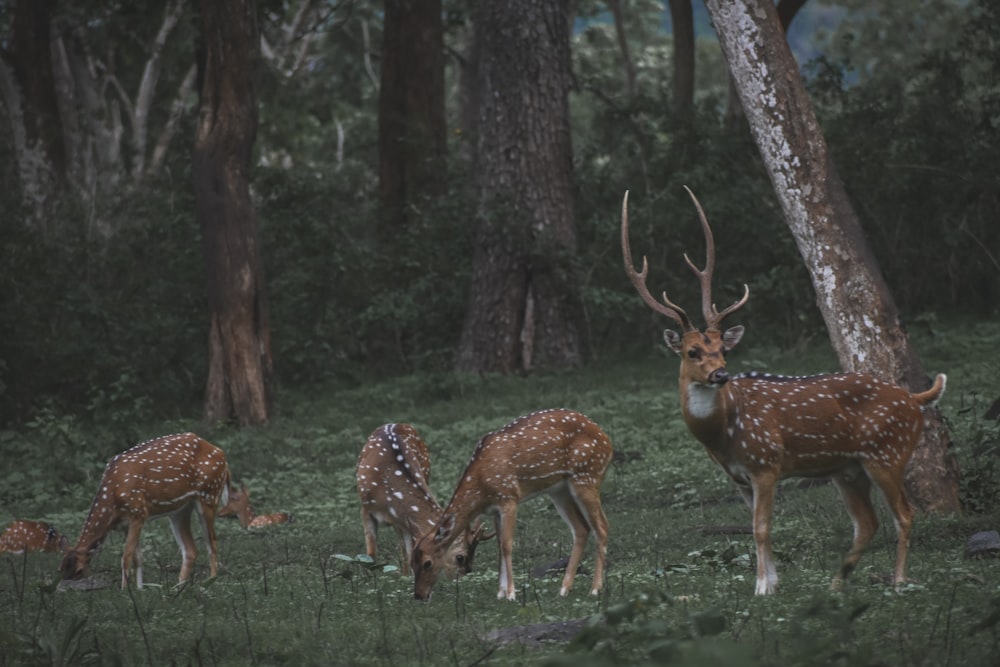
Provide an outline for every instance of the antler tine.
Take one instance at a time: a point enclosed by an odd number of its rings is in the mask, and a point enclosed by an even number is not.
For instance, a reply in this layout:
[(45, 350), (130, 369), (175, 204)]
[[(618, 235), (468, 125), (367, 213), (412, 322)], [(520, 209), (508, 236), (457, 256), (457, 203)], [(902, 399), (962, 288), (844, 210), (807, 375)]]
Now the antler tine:
[(669, 317), (682, 326), (685, 333), (696, 329), (691, 323), (689, 318), (684, 310), (671, 302), (667, 297), (666, 292), (663, 293), (664, 304), (657, 301), (650, 293), (646, 285), (646, 280), (648, 272), (648, 261), (644, 255), (642, 270), (637, 273), (634, 268), (629, 241), (627, 205), (629, 192), (626, 191), (623, 198), (622, 211), (622, 244), (623, 256), (626, 272), (630, 280), (645, 303), (656, 312)]
[(685, 253), (685, 261), (698, 278), (701, 285), (703, 315), (705, 317), (707, 329), (718, 330), (721, 323), (724, 318), (744, 305), (749, 297), (749, 287), (744, 285), (745, 292), (742, 298), (735, 302), (720, 313), (712, 300), (712, 278), (714, 273), (715, 257), (714, 238), (705, 213), (699, 201), (690, 188), (685, 185), (684, 188), (691, 198), (696, 208), (705, 238), (706, 246), (706, 261), (704, 270), (699, 270)]

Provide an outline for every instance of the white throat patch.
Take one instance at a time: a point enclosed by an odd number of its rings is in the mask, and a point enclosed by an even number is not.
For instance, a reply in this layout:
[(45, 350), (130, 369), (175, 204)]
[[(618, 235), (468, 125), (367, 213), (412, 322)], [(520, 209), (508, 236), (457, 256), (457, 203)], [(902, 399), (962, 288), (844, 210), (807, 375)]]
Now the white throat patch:
[(717, 394), (720, 387), (692, 382), (687, 387), (687, 408), (691, 416), (700, 419), (704, 419), (709, 417), (715, 412), (717, 405)]

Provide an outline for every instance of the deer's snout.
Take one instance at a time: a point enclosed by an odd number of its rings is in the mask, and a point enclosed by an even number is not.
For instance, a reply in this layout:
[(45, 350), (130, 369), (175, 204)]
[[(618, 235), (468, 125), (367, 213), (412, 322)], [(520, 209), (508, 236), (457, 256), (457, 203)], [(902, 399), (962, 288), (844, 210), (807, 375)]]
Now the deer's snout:
[(710, 373), (708, 379), (710, 384), (720, 386), (725, 384), (730, 380), (730, 376), (727, 370), (724, 367), (716, 369)]

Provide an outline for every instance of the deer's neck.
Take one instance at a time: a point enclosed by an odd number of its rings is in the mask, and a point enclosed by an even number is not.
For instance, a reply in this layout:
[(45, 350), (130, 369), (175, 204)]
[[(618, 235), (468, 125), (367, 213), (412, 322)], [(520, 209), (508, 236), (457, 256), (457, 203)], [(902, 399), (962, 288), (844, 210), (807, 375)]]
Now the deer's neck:
[(727, 424), (729, 420), (732, 401), (731, 389), (728, 384), (718, 386), (686, 381), (682, 379), (680, 384), (683, 414), (687, 425), (694, 436), (707, 447), (721, 447), (727, 439)]
[[(114, 528), (119, 518), (118, 514), (110, 503), (101, 503), (101, 490), (89, 509), (89, 511), (76, 546), (77, 550), (93, 551), (100, 547), (111, 529)], [(102, 481), (102, 490), (105, 485)]]
[(480, 490), (478, 485), (467, 478), (463, 478), (450, 501), (443, 514), (453, 514), (456, 519), (454, 533), (456, 535), (467, 529), (478, 516), (488, 510), (493, 501)]

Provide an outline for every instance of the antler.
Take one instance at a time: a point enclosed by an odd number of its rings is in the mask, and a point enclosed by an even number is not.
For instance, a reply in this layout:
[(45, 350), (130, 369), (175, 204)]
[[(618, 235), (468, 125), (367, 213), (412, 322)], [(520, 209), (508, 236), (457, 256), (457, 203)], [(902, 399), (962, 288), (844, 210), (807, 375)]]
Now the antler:
[(698, 278), (701, 286), (702, 302), (702, 308), (708, 330), (719, 330), (719, 326), (724, 318), (737, 310), (747, 302), (749, 295), (748, 285), (744, 285), (745, 292), (741, 299), (735, 302), (720, 313), (712, 301), (712, 290), (711, 283), (714, 270), (715, 259), (714, 238), (705, 214), (701, 205), (694, 193), (685, 184), (684, 188), (691, 198), (697, 210), (704, 234), (706, 243), (706, 261), (704, 270), (699, 270), (686, 253), (683, 258)]
[(623, 198), (622, 211), (622, 244), (623, 256), (626, 272), (632, 283), (641, 297), (654, 311), (669, 317), (682, 326), (684, 333), (696, 330), (685, 311), (668, 299), (666, 292), (663, 293), (663, 300), (662, 304), (651, 295), (646, 285), (646, 279), (648, 272), (648, 261), (643, 255), (643, 266), (641, 272), (635, 272), (629, 244), (627, 202), (629, 193), (626, 191)]

